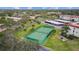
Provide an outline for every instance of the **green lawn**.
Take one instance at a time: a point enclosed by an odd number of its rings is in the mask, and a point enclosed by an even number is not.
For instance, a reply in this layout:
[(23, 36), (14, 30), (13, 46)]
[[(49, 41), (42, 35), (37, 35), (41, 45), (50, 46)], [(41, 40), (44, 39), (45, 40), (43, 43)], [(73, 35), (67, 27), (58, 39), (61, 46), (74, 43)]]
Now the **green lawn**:
[(58, 30), (56, 30), (56, 33), (52, 34), (51, 35), (48, 39), (46, 43), (45, 42), (45, 46), (50, 48), (54, 50), (69, 50), (69, 47), (63, 42), (59, 39), (59, 37), (60, 31)]
[(56, 33), (50, 35), (50, 36), (46, 42), (44, 46), (45, 46), (52, 49), (52, 50), (61, 51), (68, 51), (79, 50), (79, 39), (72, 40), (68, 40), (64, 42), (60, 39), (59, 40), (60, 36), (60, 33), (61, 31), (57, 29), (56, 32)]
[[(15, 33), (15, 37), (18, 39), (19, 39), (25, 36), (26, 35), (27, 35), (33, 31), (32, 26), (28, 27), (26, 30), (22, 30)], [(40, 26), (39, 24), (33, 24), (35, 25), (34, 28), (36, 28)]]

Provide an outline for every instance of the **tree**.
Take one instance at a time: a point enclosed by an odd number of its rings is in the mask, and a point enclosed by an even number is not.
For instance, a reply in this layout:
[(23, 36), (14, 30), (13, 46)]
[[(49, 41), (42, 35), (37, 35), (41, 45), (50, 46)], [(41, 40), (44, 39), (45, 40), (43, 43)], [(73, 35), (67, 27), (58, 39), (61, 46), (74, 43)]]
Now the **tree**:
[(33, 23), (32, 28), (33, 31), (35, 29), (35, 25)]
[(0, 32), (0, 37), (1, 39), (4, 35), (4, 33), (2, 32)]
[(62, 27), (62, 31), (61, 35), (66, 36), (67, 36), (68, 30), (70, 29), (68, 25), (67, 27), (66, 25)]
[(74, 22), (74, 19), (70, 20), (73, 22)]

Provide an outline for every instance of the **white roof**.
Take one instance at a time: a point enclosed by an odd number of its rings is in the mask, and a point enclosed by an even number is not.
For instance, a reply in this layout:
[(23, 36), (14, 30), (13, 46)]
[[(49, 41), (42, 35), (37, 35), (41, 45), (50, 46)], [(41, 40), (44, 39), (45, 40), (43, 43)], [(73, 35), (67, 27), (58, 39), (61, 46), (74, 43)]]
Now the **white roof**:
[(48, 22), (56, 24), (64, 24), (56, 21), (49, 20), (45, 20)]
[(7, 30), (7, 28), (1, 29), (3, 28), (0, 28), (0, 32)]
[(71, 21), (61, 20), (55, 20), (58, 21), (66, 23), (69, 23)]
[(22, 19), (18, 17), (7, 17), (13, 19), (14, 21), (18, 21)]
[(0, 24), (1, 27), (3, 24)]

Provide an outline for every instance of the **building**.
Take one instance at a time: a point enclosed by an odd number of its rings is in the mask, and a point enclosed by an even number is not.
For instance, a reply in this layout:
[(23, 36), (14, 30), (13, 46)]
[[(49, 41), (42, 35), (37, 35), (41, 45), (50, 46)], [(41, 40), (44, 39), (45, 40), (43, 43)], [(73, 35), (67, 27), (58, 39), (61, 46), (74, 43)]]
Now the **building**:
[(47, 20), (44, 22), (52, 25), (61, 26), (62, 26), (65, 24), (63, 23), (51, 20)]
[(60, 15), (59, 18), (65, 20), (77, 22), (79, 22), (79, 16), (73, 15)]
[(34, 19), (42, 16), (39, 14), (35, 14), (37, 15), (33, 15), (29, 16), (30, 19)]
[(64, 20), (56, 19), (55, 20), (55, 21), (63, 23), (70, 23), (71, 21)]
[(0, 32), (2, 32), (6, 30), (8, 29), (3, 25), (5, 24), (0, 24)]
[(30, 19), (35, 19), (35, 16), (29, 16)]
[(49, 12), (46, 14), (55, 14), (59, 15), (63, 13), (59, 12)]
[(79, 22), (79, 16), (73, 16), (75, 15), (71, 16), (71, 19), (75, 22)]
[(6, 17), (10, 19), (11, 19), (16, 22), (22, 19), (21, 17)]
[(71, 19), (70, 15), (60, 15), (59, 18), (65, 20), (71, 20)]
[(68, 25), (70, 29), (69, 29), (67, 34), (69, 35), (73, 35), (77, 37), (79, 37), (79, 23), (70, 23), (65, 25)]

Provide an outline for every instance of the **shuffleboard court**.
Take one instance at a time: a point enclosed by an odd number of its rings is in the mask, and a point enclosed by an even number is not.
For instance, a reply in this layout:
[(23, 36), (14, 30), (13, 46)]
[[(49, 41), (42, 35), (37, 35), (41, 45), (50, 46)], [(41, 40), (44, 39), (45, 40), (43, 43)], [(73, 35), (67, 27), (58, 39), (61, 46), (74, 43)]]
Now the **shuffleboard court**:
[(49, 27), (43, 27), (45, 26), (41, 27), (37, 29), (33, 32), (30, 34), (25, 36), (25, 38), (30, 39), (28, 40), (36, 41), (39, 45), (40, 43), (40, 45), (44, 43), (44, 42), (48, 37), (53, 30), (53, 28)]

